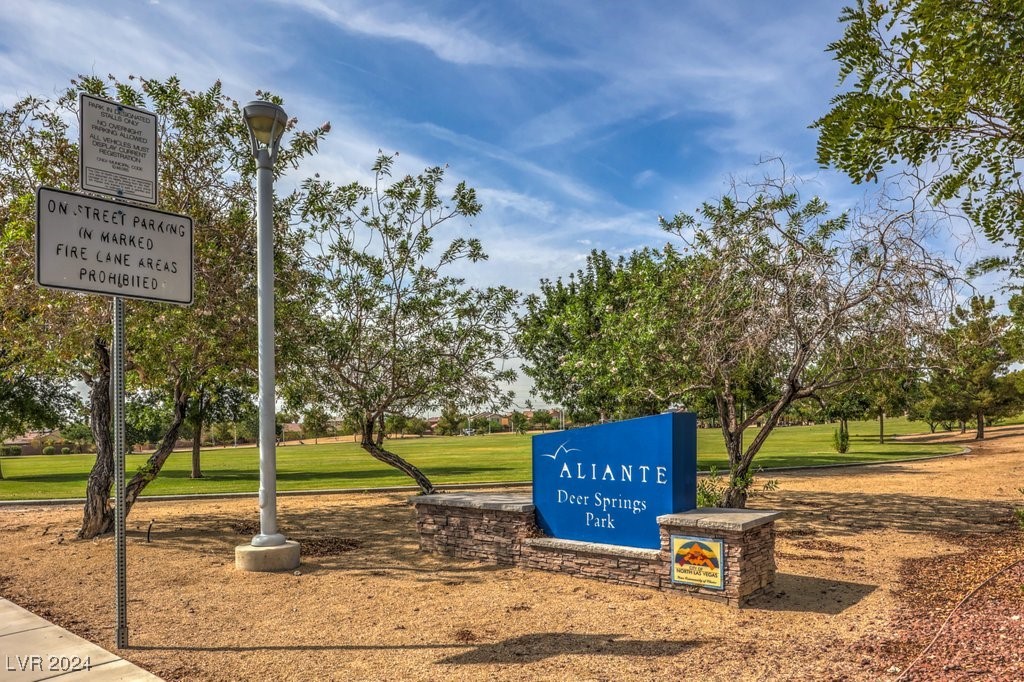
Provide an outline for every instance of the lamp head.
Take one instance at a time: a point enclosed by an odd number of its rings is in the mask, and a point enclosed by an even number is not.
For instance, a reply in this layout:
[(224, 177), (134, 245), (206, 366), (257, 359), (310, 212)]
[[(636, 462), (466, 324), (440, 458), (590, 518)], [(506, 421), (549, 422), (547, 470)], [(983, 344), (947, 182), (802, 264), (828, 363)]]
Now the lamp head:
[(252, 137), (254, 153), (258, 152), (258, 142), (274, 152), (287, 124), (287, 115), (281, 106), (267, 101), (258, 100), (247, 103), (243, 109), (243, 115)]

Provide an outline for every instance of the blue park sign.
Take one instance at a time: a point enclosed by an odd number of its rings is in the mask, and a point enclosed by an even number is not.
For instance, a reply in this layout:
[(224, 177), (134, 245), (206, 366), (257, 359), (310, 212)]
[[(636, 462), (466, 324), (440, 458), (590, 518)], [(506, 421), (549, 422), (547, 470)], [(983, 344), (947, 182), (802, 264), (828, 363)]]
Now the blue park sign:
[(533, 498), (539, 526), (549, 537), (655, 549), (660, 548), (660, 533), (656, 518), (660, 515), (685, 511), (696, 507), (696, 415), (692, 413), (667, 413), (659, 415), (534, 436), (532, 442)]

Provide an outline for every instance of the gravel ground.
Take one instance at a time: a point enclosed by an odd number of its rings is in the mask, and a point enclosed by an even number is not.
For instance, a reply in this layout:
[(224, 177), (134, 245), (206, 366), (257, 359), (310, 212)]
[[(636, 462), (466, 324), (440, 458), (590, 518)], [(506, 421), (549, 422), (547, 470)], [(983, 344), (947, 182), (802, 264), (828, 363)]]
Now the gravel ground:
[[(233, 570), (234, 545), (247, 542), (258, 521), (255, 499), (139, 503), (128, 522), (130, 648), (120, 654), (168, 680), (507, 680), (552, 679), (611, 680), (684, 678), (718, 680), (1024, 679), (1024, 567), (1024, 538), (1011, 517), (1013, 506), (1024, 506), (1024, 427), (994, 430), (967, 455), (919, 462), (779, 474), (779, 490), (753, 498), (750, 506), (787, 512), (778, 527), (776, 592), (741, 610), (685, 596), (423, 555), (417, 547), (413, 511), (402, 494), (287, 497), (278, 499), (282, 531), (303, 543), (303, 563), (298, 573), (252, 574)], [(0, 594), (107, 648), (113, 648), (113, 540), (74, 541), (81, 509), (66, 507), (0, 508), (5, 551), (0, 567)], [(907, 670), (934, 638), (931, 648)]]

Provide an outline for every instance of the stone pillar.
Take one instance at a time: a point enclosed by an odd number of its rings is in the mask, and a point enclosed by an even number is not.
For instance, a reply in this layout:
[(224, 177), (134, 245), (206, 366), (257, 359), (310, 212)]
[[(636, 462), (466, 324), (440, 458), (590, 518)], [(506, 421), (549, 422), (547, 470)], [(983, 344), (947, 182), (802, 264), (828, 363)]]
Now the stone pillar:
[(417, 527), (421, 549), (446, 556), (492, 562), (502, 566), (519, 564), (523, 541), (538, 534), (535, 521), (535, 509), (530, 494), (508, 493), (449, 493), (416, 496), (408, 501), (415, 506), (417, 514)]
[(720, 561), (724, 571), (724, 579), (722, 589), (695, 585), (669, 579), (662, 588), (684, 591), (695, 596), (723, 602), (737, 607), (770, 589), (775, 580), (774, 543), (774, 523), (783, 513), (774, 511), (713, 508), (700, 508), (682, 513), (659, 516), (657, 520), (661, 530), (661, 552), (667, 571), (671, 572), (676, 557), (672, 556), (671, 540), (673, 536), (723, 542), (723, 555)]

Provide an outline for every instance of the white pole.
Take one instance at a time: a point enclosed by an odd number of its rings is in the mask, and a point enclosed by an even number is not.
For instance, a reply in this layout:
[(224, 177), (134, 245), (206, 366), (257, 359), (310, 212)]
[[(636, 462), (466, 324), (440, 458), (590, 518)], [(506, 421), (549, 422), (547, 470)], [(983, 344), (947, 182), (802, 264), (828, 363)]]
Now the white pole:
[(251, 541), (252, 546), (263, 547), (283, 545), (287, 539), (278, 532), (276, 514), (276, 468), (274, 320), (273, 214), (273, 164), (270, 150), (264, 147), (257, 150), (257, 253), (258, 297), (258, 347), (260, 487), (259, 491), (260, 531)]

